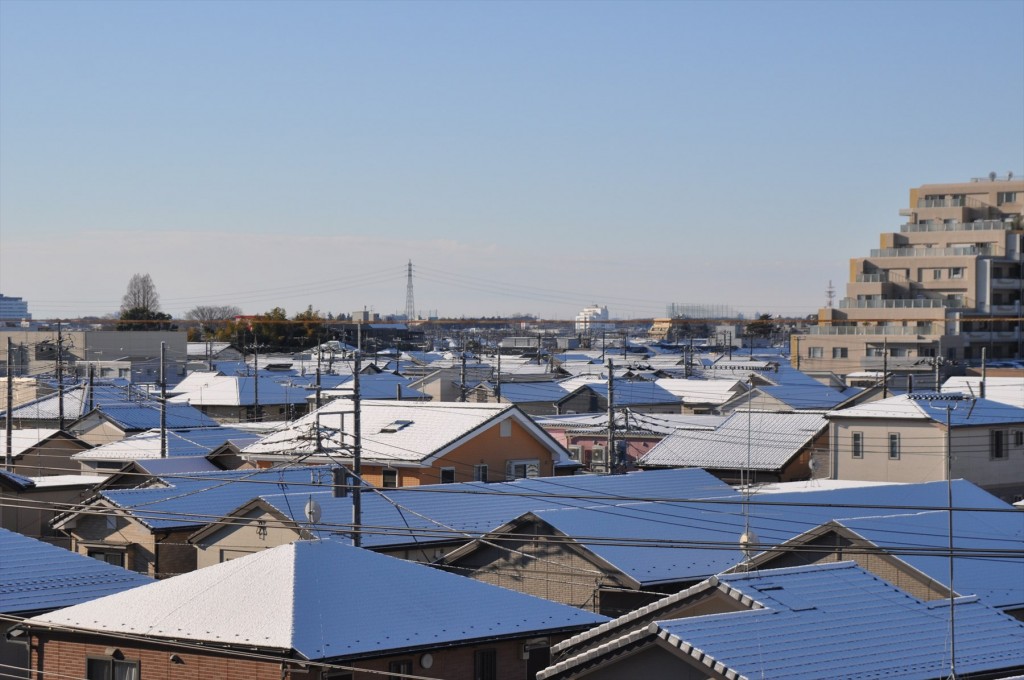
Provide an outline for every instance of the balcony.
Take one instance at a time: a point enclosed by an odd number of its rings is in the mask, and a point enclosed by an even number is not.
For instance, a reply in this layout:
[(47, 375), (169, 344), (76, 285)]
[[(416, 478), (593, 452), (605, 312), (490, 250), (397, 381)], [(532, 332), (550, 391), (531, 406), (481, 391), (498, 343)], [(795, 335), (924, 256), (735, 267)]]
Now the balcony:
[(940, 208), (965, 207), (966, 203), (965, 197), (961, 196), (957, 197), (931, 198), (918, 199), (916, 208)]
[(960, 306), (960, 302), (943, 299), (897, 299), (863, 300), (845, 298), (840, 300), (839, 309), (931, 309)]
[(870, 257), (931, 257), (954, 256), (997, 256), (1003, 248), (989, 245), (983, 246), (962, 246), (943, 248), (934, 248), (918, 247), (874, 249), (870, 250)]
[(1008, 231), (1014, 229), (1011, 223), (996, 220), (977, 220), (973, 222), (956, 222), (952, 223), (938, 222), (931, 222), (901, 225), (900, 233), (937, 232), (980, 231)]
[(904, 327), (900, 326), (813, 326), (808, 329), (808, 335), (816, 335), (845, 336), (849, 335), (866, 336), (895, 336), (942, 335), (942, 326), (928, 325)]

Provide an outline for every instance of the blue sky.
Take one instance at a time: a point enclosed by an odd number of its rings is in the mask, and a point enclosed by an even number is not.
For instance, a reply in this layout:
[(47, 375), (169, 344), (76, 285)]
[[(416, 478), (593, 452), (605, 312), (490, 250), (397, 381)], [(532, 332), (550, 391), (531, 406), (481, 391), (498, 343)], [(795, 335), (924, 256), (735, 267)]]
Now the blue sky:
[(417, 311), (470, 316), (531, 312), (546, 318), (569, 318), (586, 304), (606, 304), (616, 317), (658, 316), (670, 302), (730, 305), (740, 311), (805, 316), (823, 304), (830, 279), (842, 296), (850, 257), (866, 255), (882, 231), (898, 229), (910, 186), (1024, 170), (1024, 2), (128, 2), (1, 0), (0, 5), (0, 293), (26, 298), (38, 319), (114, 312), (133, 272), (150, 272), (167, 312), (178, 315), (198, 304), (234, 304), (253, 314), (281, 305), (291, 314), (309, 306), (337, 313), (368, 307), (384, 313), (404, 311), (406, 262), (413, 260)]

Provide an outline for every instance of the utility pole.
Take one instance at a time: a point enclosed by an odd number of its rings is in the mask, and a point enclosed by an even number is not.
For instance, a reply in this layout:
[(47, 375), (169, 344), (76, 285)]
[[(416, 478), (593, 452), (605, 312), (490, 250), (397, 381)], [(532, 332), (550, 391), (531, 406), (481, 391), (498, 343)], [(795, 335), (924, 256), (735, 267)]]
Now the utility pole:
[(90, 412), (94, 406), (95, 363), (91, 361), (88, 365), (88, 371), (87, 402), (86, 401), (87, 406), (85, 412)]
[(256, 334), (254, 330), (254, 361), (253, 365), (254, 385), (254, 418), (256, 422), (260, 422), (262, 420), (261, 415), (259, 397), (259, 392), (258, 343)]
[(62, 347), (63, 343), (61, 323), (58, 321), (57, 326), (58, 338), (57, 342), (56, 361), (56, 374), (58, 385), (58, 429), (63, 431), (64, 427), (65, 414), (64, 409), (64, 392), (63, 379), (62, 356)]
[(13, 472), (13, 450), (12, 445), (13, 423), (13, 346), (11, 338), (8, 336), (6, 344), (7, 353), (6, 358), (6, 403), (5, 426), (5, 469), (9, 472)]
[(497, 402), (500, 403), (501, 399), (501, 357), (500, 344), (497, 348), (497, 368), (496, 381), (495, 394)]
[(321, 343), (317, 348), (317, 357), (316, 378), (315, 403), (316, 409), (320, 409), (322, 405), (321, 386), (321, 362), (323, 343)]
[(460, 388), (460, 402), (466, 402), (466, 357), (465, 344), (464, 341), (461, 353)]
[(160, 370), (159, 374), (160, 378), (161, 397), (160, 406), (160, 458), (167, 458), (167, 412), (166, 377), (165, 369), (166, 357), (166, 342), (162, 341), (160, 347)]
[(883, 382), (883, 393), (882, 398), (884, 399), (888, 397), (888, 359), (887, 338), (883, 338), (883, 374), (882, 378)]
[(354, 418), (353, 431), (354, 438), (353, 451), (353, 476), (355, 476), (353, 494), (353, 546), (361, 547), (361, 489), (362, 483), (361, 460), (361, 406), (360, 383), (361, 359), (359, 350), (357, 351), (354, 358), (353, 387)]
[(614, 369), (613, 361), (610, 357), (607, 361), (608, 374), (607, 389), (607, 414), (608, 426), (606, 446), (606, 461), (610, 462), (611, 458), (614, 454), (615, 439), (614, 430)]

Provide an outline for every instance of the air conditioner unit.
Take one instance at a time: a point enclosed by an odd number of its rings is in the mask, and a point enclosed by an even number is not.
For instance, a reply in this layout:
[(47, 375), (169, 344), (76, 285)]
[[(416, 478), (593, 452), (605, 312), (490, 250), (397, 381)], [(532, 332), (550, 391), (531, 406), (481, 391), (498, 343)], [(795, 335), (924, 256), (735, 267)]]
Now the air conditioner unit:
[(574, 460), (580, 460), (582, 452), (582, 447), (578, 445), (571, 445), (567, 447), (570, 457)]

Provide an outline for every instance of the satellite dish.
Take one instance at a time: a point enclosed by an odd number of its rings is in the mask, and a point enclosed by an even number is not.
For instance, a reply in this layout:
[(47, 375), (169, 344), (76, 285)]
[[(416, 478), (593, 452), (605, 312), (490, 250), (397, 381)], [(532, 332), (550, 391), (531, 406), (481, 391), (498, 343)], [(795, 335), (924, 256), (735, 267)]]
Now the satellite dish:
[(317, 501), (310, 497), (305, 506), (304, 511), (306, 518), (311, 524), (315, 524), (319, 522), (322, 514), (322, 510), (320, 505)]

